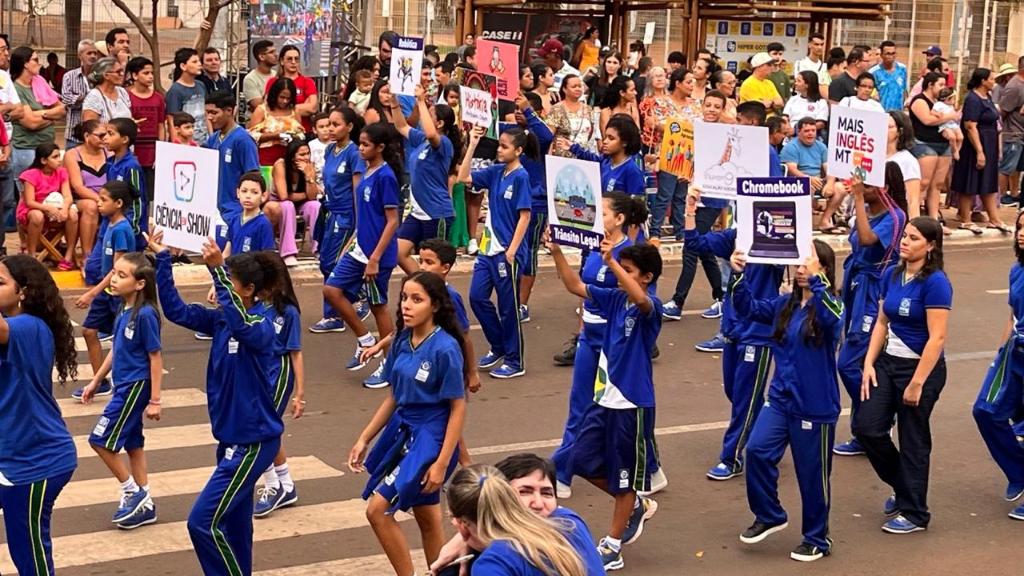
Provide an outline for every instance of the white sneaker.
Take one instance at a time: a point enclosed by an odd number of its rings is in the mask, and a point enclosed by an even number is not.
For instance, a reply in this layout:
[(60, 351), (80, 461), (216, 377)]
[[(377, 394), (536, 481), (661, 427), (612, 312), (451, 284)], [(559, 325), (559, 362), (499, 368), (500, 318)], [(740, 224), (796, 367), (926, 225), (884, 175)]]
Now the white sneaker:
[(478, 241), (474, 238), (469, 241), (467, 248), (467, 254), (476, 255), (479, 251)]
[(567, 499), (572, 497), (572, 491), (571, 487), (557, 480), (556, 487), (556, 497), (559, 499)]
[(287, 267), (296, 267), (299, 263), (298, 259), (294, 255), (283, 258), (283, 261)]
[(658, 471), (652, 474), (650, 479), (651, 489), (648, 491), (642, 492), (638, 492), (639, 495), (644, 496), (650, 496), (664, 490), (668, 484), (667, 476), (665, 475), (663, 467), (659, 467)]

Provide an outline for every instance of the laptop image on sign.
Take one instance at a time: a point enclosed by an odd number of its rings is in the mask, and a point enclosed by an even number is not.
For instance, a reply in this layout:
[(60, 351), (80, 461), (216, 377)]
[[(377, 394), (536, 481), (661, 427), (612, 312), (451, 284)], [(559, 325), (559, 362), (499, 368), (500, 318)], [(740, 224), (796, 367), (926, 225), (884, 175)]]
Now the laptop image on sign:
[(753, 205), (754, 227), (753, 241), (750, 251), (750, 256), (780, 258), (799, 258), (799, 252), (796, 241), (796, 207), (793, 201), (754, 201)]

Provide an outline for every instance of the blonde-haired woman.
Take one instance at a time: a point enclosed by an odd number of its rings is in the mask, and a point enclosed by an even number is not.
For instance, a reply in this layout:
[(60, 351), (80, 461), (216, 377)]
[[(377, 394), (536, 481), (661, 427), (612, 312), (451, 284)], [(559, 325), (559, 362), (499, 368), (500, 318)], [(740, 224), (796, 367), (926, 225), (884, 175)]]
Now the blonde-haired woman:
[(578, 550), (571, 545), (565, 534), (577, 528), (573, 523), (558, 519), (543, 519), (526, 508), (500, 471), (493, 466), (478, 464), (460, 470), (454, 475), (447, 493), (448, 504), (456, 528), (471, 548), (483, 551), (473, 564), (473, 573), (515, 576), (589, 576), (602, 572), (588, 572), (582, 559), (585, 554), (593, 554), (593, 547), (588, 551)]

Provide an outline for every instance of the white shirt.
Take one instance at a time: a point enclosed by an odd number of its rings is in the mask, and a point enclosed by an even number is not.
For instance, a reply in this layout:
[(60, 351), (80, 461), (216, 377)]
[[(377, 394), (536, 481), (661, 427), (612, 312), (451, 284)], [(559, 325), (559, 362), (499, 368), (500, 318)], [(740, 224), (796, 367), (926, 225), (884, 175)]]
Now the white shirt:
[(562, 67), (558, 70), (554, 71), (554, 84), (553, 88), (556, 92), (561, 89), (562, 82), (567, 75), (575, 75), (579, 76), (580, 72), (564, 60)]
[[(4, 70), (0, 70), (0, 104), (20, 104), (20, 99), (15, 88), (14, 83), (8, 72)], [(13, 127), (11, 122), (5, 118), (4, 123), (5, 128), (9, 137), (13, 137)]]
[(822, 98), (815, 102), (811, 102), (801, 95), (797, 94), (790, 97), (785, 106), (783, 114), (790, 119), (791, 124), (794, 124), (803, 118), (808, 117), (828, 123), (829, 117), (829, 108), (827, 98)]
[(828, 65), (824, 60), (815, 62), (809, 56), (797, 61), (794, 65), (794, 76), (803, 71), (811, 71), (817, 74), (820, 87), (826, 87), (831, 83), (831, 78), (828, 73)]
[(886, 159), (888, 161), (895, 162), (900, 168), (905, 182), (915, 180), (921, 180), (921, 175), (920, 164), (916, 157), (908, 150), (901, 150)]
[(873, 99), (861, 100), (854, 96), (847, 96), (839, 102), (838, 106), (845, 107), (867, 111), (886, 113), (879, 101)]

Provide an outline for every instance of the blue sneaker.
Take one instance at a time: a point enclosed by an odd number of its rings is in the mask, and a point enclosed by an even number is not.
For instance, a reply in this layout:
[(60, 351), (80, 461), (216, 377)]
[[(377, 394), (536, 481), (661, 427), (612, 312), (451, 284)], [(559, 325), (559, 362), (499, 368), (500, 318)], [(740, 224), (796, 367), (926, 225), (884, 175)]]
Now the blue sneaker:
[(372, 389), (381, 389), (390, 386), (389, 382), (383, 378), (384, 366), (383, 360), (378, 367), (371, 375), (364, 380), (362, 384), (365, 388)]
[(900, 514), (900, 510), (896, 502), (895, 494), (891, 494), (885, 501), (883, 507), (883, 511), (884, 515), (889, 516), (895, 516)]
[(194, 332), (194, 338), (199, 341), (212, 341), (213, 337), (211, 335), (199, 332)]
[(882, 526), (882, 530), (888, 533), (895, 534), (907, 534), (919, 531), (924, 531), (927, 527), (918, 526), (901, 515), (897, 515), (896, 517), (889, 520)]
[(345, 368), (350, 371), (358, 371), (365, 367), (369, 362), (372, 359), (378, 358), (381, 354), (379, 353), (364, 361), (361, 358), (363, 351), (367, 349), (357, 344), (354, 354), (346, 364)]
[(744, 473), (744, 467), (742, 463), (734, 466), (730, 466), (723, 462), (721, 462), (707, 471), (706, 476), (708, 479), (716, 481), (725, 481), (741, 475)]
[(529, 311), (529, 307), (526, 305), (520, 305), (519, 310), (520, 323), (530, 323), (531, 319)]
[(113, 333), (107, 333), (99, 332), (97, 336), (100, 343), (107, 342), (111, 342), (113, 339)]
[(865, 451), (863, 447), (856, 438), (852, 438), (847, 442), (833, 446), (833, 453), (840, 456), (855, 456), (864, 455)]
[(719, 300), (715, 300), (709, 308), (702, 312), (701, 317), (705, 319), (716, 319), (721, 318), (722, 314), (722, 302)]
[(1008, 516), (1012, 519), (1020, 521), (1024, 521), (1024, 505), (1019, 505), (1015, 509), (1008, 513)]
[(330, 333), (334, 332), (339, 333), (344, 332), (346, 329), (344, 322), (339, 318), (324, 318), (313, 325), (309, 327), (309, 332), (316, 334), (326, 333)]
[(356, 313), (361, 320), (365, 321), (368, 319), (372, 312), (370, 307), (365, 301), (361, 301), (355, 305), (355, 309)]
[(125, 520), (117, 524), (117, 528), (125, 530), (132, 530), (142, 526), (155, 523), (157, 520), (156, 506), (151, 499), (147, 499), (138, 511)]
[(726, 344), (725, 338), (719, 333), (710, 339), (696, 344), (695, 348), (697, 351), (709, 353), (722, 353)]
[[(112, 395), (113, 389), (112, 383), (109, 379), (105, 379), (100, 383), (93, 397), (103, 397)], [(81, 387), (74, 390), (71, 395), (72, 398), (80, 401), (83, 395), (84, 387)]]
[(524, 376), (526, 373), (525, 368), (513, 366), (508, 364), (502, 364), (501, 366), (491, 371), (490, 376), (494, 378), (503, 379), (509, 379)]
[(603, 566), (606, 571), (613, 571), (623, 569), (624, 563), (621, 553), (621, 549), (614, 549), (607, 543), (605, 538), (602, 538), (597, 547)]
[(123, 494), (119, 506), (111, 521), (118, 524), (124, 522), (140, 510), (145, 503), (149, 500), (149, 493), (145, 490), (140, 489), (132, 493)]
[(1013, 502), (1019, 499), (1024, 493), (1024, 484), (1012, 483), (1008, 485), (1005, 496), (1005, 500), (1009, 502)]
[(488, 370), (500, 365), (504, 359), (504, 356), (495, 354), (493, 351), (490, 351), (478, 361), (478, 368), (482, 370)]
[(673, 321), (677, 321), (682, 319), (682, 312), (677, 303), (673, 300), (670, 300), (664, 304), (662, 314), (663, 319)]
[(639, 505), (635, 506), (627, 524), (621, 540), (624, 545), (628, 545), (634, 543), (642, 534), (645, 522), (654, 516), (657, 511), (658, 505), (654, 499), (638, 496)]
[(1005, 192), (1000, 199), (1000, 204), (1004, 206), (1014, 206), (1018, 204), (1018, 198), (1011, 195)]
[(264, 486), (257, 490), (257, 499), (254, 508), (253, 516), (257, 518), (262, 518), (267, 516), (279, 507), (285, 496), (284, 492), (280, 487), (276, 488)]

